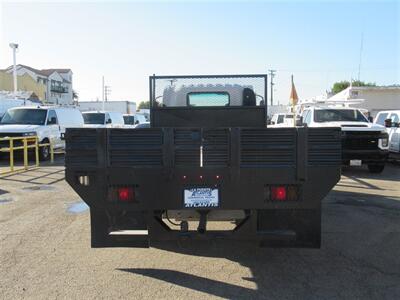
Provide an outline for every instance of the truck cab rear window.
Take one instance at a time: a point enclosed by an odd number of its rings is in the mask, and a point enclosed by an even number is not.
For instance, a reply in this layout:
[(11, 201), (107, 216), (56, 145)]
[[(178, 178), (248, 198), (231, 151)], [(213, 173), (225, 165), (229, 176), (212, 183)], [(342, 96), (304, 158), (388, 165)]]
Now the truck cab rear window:
[(193, 106), (197, 107), (206, 106), (225, 106), (229, 105), (230, 101), (229, 93), (225, 92), (192, 92), (187, 95), (187, 102), (188, 106)]

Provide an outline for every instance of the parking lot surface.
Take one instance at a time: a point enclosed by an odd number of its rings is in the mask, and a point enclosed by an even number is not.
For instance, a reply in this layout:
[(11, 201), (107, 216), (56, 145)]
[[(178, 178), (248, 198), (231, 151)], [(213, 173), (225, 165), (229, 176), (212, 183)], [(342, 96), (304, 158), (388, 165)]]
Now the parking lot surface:
[(400, 166), (388, 165), (383, 174), (371, 174), (364, 168), (344, 170), (341, 181), (323, 201), (323, 232), (321, 249), (281, 249), (259, 248), (254, 245), (235, 243), (172, 244), (156, 245), (149, 249), (120, 248), (102, 249), (90, 249), (89, 213), (87, 208), (64, 180), (64, 167), (61, 163), (11, 175), (0, 177), (0, 298), (7, 299), (29, 298), (40, 299), (53, 298), (83, 299), (106, 298), (201, 299), (214, 297), (252, 299), (256, 298), (283, 299), (400, 299)]

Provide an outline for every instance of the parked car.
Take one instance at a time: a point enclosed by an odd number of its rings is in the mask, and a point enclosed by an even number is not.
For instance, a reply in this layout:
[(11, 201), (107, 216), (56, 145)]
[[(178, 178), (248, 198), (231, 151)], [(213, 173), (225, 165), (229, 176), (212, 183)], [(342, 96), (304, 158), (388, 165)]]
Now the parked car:
[(342, 135), (342, 162), (344, 165), (359, 166), (363, 164), (367, 165), (370, 172), (375, 173), (383, 172), (388, 155), (388, 135), (386, 132), (385, 127), (378, 124), (370, 123), (361, 111), (355, 108), (339, 107), (327, 107), (313, 106), (305, 109), (302, 114), (303, 122), (309, 127), (341, 127)]
[(294, 118), (293, 113), (276, 113), (278, 114), (274, 114), (271, 120), (271, 124), (270, 127), (281, 127), (294, 126)]
[(147, 122), (145, 115), (137, 113), (137, 114), (134, 115), (130, 114), (124, 114), (123, 116), (125, 125), (132, 125), (141, 124)]
[(400, 123), (400, 110), (391, 110), (389, 111), (382, 111), (378, 113), (374, 121), (375, 124), (378, 124), (386, 127), (386, 130), (389, 136), (389, 149), (390, 155), (396, 157), (400, 157), (400, 127), (399, 129)]
[(87, 111), (89, 112), (84, 112), (82, 113), (84, 121), (85, 127), (124, 127), (125, 123), (124, 121), (123, 114), (119, 112), (97, 111)]
[[(82, 127), (84, 123), (82, 115), (79, 110), (75, 108), (57, 107), (39, 107), (20, 107), (8, 109), (4, 115), (0, 122), (0, 137), (38, 136), (40, 143), (47, 143), (51, 141), (55, 149), (64, 148), (65, 144), (63, 138), (66, 128), (73, 128)], [(41, 160), (47, 160), (50, 156), (50, 149), (47, 145), (46, 147), (40, 147), (40, 152), (39, 152)], [(8, 147), (9, 143), (8, 141), (2, 141), (0, 147)], [(16, 141), (15, 146), (22, 143)]]

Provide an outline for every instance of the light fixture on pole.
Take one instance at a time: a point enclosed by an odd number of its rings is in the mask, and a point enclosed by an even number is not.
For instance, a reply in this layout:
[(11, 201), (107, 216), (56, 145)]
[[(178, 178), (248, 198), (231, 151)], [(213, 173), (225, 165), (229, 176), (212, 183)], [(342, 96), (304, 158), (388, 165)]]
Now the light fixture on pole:
[(18, 44), (14, 43), (10, 43), (9, 45), (13, 50), (13, 76), (14, 94), (15, 99), (17, 96), (17, 89), (18, 91), (17, 84), (17, 77), (16, 60), (16, 52), (18, 48)]

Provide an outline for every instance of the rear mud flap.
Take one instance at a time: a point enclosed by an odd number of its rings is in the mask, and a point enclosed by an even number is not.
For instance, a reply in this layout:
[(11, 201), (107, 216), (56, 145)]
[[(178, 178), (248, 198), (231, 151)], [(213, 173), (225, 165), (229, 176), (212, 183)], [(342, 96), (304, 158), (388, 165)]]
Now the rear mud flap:
[(114, 231), (110, 225), (110, 218), (105, 211), (90, 209), (91, 225), (91, 247), (94, 248), (117, 247), (124, 247), (149, 248), (149, 238), (148, 231), (142, 228), (143, 226), (135, 230), (120, 230)]

